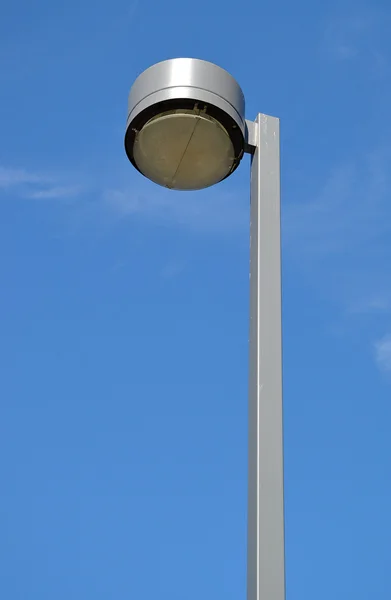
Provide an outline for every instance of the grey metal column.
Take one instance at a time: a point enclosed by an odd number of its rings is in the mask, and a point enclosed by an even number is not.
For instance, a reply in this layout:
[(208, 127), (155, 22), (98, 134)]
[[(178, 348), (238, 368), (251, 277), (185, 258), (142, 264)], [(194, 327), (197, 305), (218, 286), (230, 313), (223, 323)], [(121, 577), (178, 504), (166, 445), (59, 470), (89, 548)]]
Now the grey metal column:
[(247, 121), (248, 139), (246, 151), (252, 154), (251, 171), (250, 278), (250, 335), (249, 358), (249, 430), (248, 513), (247, 600), (285, 600), (284, 531), (283, 468), (282, 381), (281, 312), (280, 193), (279, 119), (259, 114), (255, 123)]

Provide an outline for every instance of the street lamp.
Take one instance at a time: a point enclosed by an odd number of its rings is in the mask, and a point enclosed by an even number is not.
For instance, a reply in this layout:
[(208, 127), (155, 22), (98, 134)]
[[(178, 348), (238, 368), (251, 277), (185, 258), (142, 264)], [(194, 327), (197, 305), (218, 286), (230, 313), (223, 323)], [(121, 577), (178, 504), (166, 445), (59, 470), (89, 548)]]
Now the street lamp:
[(250, 260), (249, 411), (248, 522), (247, 583), (247, 600), (285, 600), (282, 396), (280, 202), (279, 119), (262, 114), (254, 121), (245, 120), (245, 102), (242, 90), (230, 74), (214, 64), (199, 59), (179, 58), (160, 62), (147, 69), (135, 81), (130, 91), (125, 139), (125, 148), (128, 158), (138, 171), (157, 184), (176, 190), (196, 190), (212, 186), (229, 176), (238, 166), (245, 152), (251, 155)]

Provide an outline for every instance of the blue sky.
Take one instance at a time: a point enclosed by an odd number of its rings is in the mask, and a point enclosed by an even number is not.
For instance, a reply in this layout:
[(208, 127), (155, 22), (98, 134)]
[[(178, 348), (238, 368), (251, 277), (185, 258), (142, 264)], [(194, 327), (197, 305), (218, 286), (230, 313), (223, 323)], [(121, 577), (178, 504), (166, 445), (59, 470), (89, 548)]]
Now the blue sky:
[(388, 3), (282, 1), (238, 5), (229, 0), (195, 5), (172, 0), (52, 3), (17, 0), (0, 5), (0, 468), (0, 590), (6, 600), (207, 599), (245, 599), (249, 158), (227, 181), (200, 193), (168, 192), (148, 182), (131, 168), (122, 149), (128, 92), (134, 77), (153, 63), (170, 57), (187, 56), (208, 59), (231, 71), (245, 91), (248, 119), (262, 111), (282, 118), (283, 288), (287, 599), (292, 600), (386, 600), (390, 599), (391, 411), (391, 123), (391, 8)]

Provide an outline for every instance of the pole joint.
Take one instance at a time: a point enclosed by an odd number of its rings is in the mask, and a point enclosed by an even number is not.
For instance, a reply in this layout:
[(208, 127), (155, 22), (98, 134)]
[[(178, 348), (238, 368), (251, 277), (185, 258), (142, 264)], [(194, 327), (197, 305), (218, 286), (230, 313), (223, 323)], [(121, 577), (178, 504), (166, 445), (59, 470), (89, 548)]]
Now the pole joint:
[(258, 123), (255, 121), (250, 121), (246, 119), (245, 124), (246, 124), (245, 133), (245, 143), (244, 152), (253, 155), (255, 151), (258, 144)]

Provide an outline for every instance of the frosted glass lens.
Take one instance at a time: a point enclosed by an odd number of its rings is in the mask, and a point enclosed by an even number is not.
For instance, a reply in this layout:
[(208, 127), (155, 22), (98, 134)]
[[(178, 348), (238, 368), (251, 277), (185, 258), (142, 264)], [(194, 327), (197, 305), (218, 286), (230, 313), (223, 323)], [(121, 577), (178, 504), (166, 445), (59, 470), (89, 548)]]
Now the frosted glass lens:
[(224, 128), (215, 120), (207, 116), (193, 113), (189, 111), (167, 114), (151, 119), (136, 136), (133, 153), (135, 162), (142, 173), (151, 180), (165, 187), (180, 190), (195, 190), (208, 187), (222, 180), (230, 171), (234, 161), (234, 149), (229, 136)]

